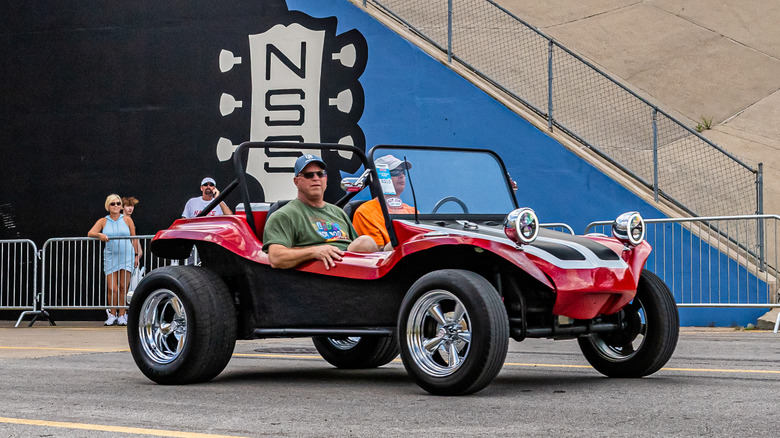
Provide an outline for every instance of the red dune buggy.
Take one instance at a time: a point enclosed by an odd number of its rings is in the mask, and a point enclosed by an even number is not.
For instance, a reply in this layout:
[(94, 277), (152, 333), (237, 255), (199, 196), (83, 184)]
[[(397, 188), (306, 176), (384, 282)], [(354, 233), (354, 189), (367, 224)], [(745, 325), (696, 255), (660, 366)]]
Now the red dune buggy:
[[(155, 255), (171, 259), (186, 259), (195, 245), (201, 261), (200, 266), (170, 266), (149, 272), (134, 292), (129, 307), (128, 338), (134, 361), (148, 378), (163, 385), (208, 381), (218, 375), (229, 362), (237, 339), (310, 336), (322, 358), (339, 368), (368, 368), (386, 365), (400, 353), (405, 368), (417, 384), (432, 394), (455, 395), (477, 392), (492, 382), (504, 363), (510, 338), (520, 342), (526, 338), (576, 339), (587, 360), (597, 370), (610, 377), (642, 377), (658, 371), (670, 358), (678, 340), (679, 322), (676, 304), (666, 285), (643, 266), (652, 248), (644, 241), (645, 225), (640, 215), (632, 211), (617, 218), (612, 228), (613, 236), (595, 235), (578, 236), (541, 225), (533, 210), (519, 207), (513, 189), (531, 187), (511, 180), (500, 157), (488, 150), (403, 146), (376, 146), (366, 154), (352, 146), (326, 144), (244, 143), (232, 157), (237, 177), (198, 218), (178, 220), (156, 235), (150, 246)], [(251, 203), (244, 164), (250, 149), (273, 150), (312, 150), (325, 157), (327, 153), (356, 154), (363, 162), (365, 171), (357, 177), (338, 178), (347, 194), (337, 204), (350, 214), (366, 199), (379, 198), (393, 250), (366, 254), (347, 252), (332, 270), (319, 261), (306, 262), (293, 269), (272, 269), (262, 243), (264, 223), (281, 203)], [(385, 200), (387, 171), (374, 165), (374, 158), (390, 154), (412, 164), (405, 170), (409, 185), (400, 196), (403, 202), (414, 207), (414, 214), (390, 215)], [(243, 200), (235, 216), (207, 216), (208, 211), (234, 192)]]

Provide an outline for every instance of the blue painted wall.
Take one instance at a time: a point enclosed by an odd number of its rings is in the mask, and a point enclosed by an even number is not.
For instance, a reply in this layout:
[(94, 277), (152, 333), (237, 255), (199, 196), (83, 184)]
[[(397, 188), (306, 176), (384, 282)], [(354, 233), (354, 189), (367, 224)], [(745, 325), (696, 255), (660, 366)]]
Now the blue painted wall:
[[(646, 218), (664, 217), (659, 211), (569, 151), (556, 141), (505, 107), (470, 83), (345, 0), (287, 0), (288, 7), (318, 18), (333, 16), (338, 17), (338, 33), (357, 28), (368, 41), (369, 57), (366, 69), (360, 79), (365, 95), (365, 109), (359, 124), (365, 133), (367, 147), (379, 144), (443, 145), (461, 147), (487, 148), (496, 151), (504, 160), (511, 175), (519, 183), (518, 204), (533, 207), (543, 222), (567, 222), (579, 233), (592, 221), (610, 219), (626, 211), (638, 211)], [(755, 321), (767, 309), (681, 309), (682, 325), (744, 325)], [(682, 280), (679, 285), (670, 283), (679, 298), (690, 285)], [(682, 279), (686, 274), (678, 271), (675, 278)], [(693, 287), (699, 289), (698, 279)]]
[(365, 92), (365, 108), (360, 124), (365, 134), (367, 147), (377, 144), (410, 144), (484, 148), (494, 150), (502, 157), (514, 179), (521, 182), (518, 198), (520, 204), (533, 207), (543, 222), (565, 221), (580, 233), (590, 221), (613, 218), (626, 211), (635, 210), (647, 217), (663, 217), (659, 211), (646, 203), (562, 146), (556, 141), (452, 71), (373, 19), (358, 8), (343, 0), (312, 1), (308, 0), (288, 0), (288, 6), (316, 17), (338, 16), (339, 33), (356, 27), (368, 40), (369, 56), (367, 67), (360, 80)]

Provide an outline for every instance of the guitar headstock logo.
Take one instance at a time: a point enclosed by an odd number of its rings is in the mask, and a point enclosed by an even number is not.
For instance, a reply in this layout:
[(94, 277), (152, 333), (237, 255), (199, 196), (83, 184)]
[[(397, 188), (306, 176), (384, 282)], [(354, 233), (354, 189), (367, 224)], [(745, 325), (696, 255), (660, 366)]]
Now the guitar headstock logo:
[[(365, 151), (365, 137), (358, 124), (364, 108), (364, 94), (359, 79), (366, 66), (368, 51), (365, 38), (355, 29), (336, 35), (337, 21), (336, 17), (314, 18), (296, 11), (289, 11), (263, 32), (247, 35), (245, 47), (224, 47), (216, 56), (221, 74), (245, 74), (251, 82), (251, 96), (238, 96), (223, 91), (219, 100), (219, 111), (222, 117), (230, 117), (241, 111), (249, 111), (251, 115), (248, 137), (250, 141), (277, 141), (351, 144)], [(309, 151), (274, 150), (268, 147), (264, 150), (251, 150), (245, 171), (261, 182), (267, 200), (288, 199), (295, 196), (291, 181), (294, 160), (301, 154)], [(354, 173), (362, 164), (351, 154), (332, 152), (323, 154), (330, 175), (329, 190), (339, 187), (340, 171)], [(228, 161), (239, 142), (220, 136), (216, 146), (218, 160)]]

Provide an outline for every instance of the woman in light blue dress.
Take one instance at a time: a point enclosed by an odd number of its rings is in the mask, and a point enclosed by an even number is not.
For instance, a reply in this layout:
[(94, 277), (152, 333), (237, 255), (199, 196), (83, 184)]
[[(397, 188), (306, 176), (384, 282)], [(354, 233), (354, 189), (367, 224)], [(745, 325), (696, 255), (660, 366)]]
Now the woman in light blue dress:
[(108, 300), (109, 307), (106, 311), (108, 316), (105, 325), (127, 325), (126, 309), (123, 307), (124, 299), (133, 269), (137, 267), (142, 253), (137, 239), (115, 239), (119, 237), (125, 237), (136, 236), (133, 220), (122, 214), (122, 200), (117, 194), (111, 194), (106, 198), (105, 207), (110, 214), (98, 220), (88, 232), (88, 237), (98, 238), (106, 244), (103, 255), (107, 286)]

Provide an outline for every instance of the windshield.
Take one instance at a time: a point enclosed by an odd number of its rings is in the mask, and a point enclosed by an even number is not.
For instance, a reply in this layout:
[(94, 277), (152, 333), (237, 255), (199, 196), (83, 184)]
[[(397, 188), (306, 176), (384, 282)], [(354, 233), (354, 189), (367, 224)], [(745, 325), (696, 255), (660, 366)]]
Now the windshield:
[[(394, 146), (377, 146), (372, 153), (388, 207), (397, 207), (390, 210), (391, 215), (414, 213), (413, 209), (403, 209), (403, 204), (415, 207), (420, 215), (429, 215), (434, 214), (438, 217), (459, 217), (465, 215), (486, 215), (502, 217), (517, 207), (505, 168), (496, 155), (487, 151), (402, 148)], [(409, 168), (402, 172), (404, 166)]]

